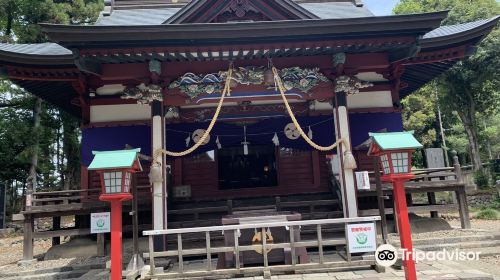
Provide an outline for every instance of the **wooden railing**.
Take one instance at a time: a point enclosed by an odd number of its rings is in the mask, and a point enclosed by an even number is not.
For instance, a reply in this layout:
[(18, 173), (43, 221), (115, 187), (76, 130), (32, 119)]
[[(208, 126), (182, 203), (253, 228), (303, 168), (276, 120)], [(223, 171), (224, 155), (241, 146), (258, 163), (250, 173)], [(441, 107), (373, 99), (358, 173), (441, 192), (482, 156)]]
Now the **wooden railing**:
[[(36, 207), (48, 205), (57, 205), (64, 204), (81, 203), (87, 201), (97, 201), (101, 192), (101, 188), (95, 188), (91, 189), (71, 190), (51, 191), (47, 191), (33, 192), (32, 207)], [(150, 191), (145, 191), (151, 189), (151, 186), (147, 185), (148, 186), (138, 186), (139, 196), (142, 197), (147, 194), (148, 198), (150, 195)]]
[[(380, 220), (379, 216), (367, 217), (332, 219), (267, 222), (253, 224), (231, 225), (175, 229), (143, 231), (144, 235), (149, 237), (149, 252), (143, 256), (150, 259), (150, 273), (145, 277), (151, 279), (172, 278), (177, 276), (188, 277), (199, 277), (250, 273), (283, 272), (301, 269), (315, 269), (352, 266), (373, 265), (374, 259), (353, 260), (346, 246), (345, 261), (330, 261), (325, 258), (324, 247), (346, 245), (348, 238), (327, 238), (323, 236), (322, 228), (334, 224), (350, 224), (364, 222), (372, 222)], [(263, 237), (260, 244), (246, 245), (240, 245), (240, 233), (244, 230), (259, 230), (264, 237), (269, 228), (285, 228), (289, 233), (289, 240), (281, 243), (268, 243)], [(268, 252), (273, 249), (285, 249), (290, 250), (291, 258), (291, 264), (279, 265), (269, 265)], [(168, 235), (176, 235), (177, 249), (158, 252), (154, 250), (154, 236), (165, 236), (169, 239)], [(212, 254), (232, 253), (234, 261), (234, 268), (214, 269), (212, 262)], [(178, 257), (177, 271), (173, 271), (157, 273), (155, 259), (159, 257)], [(261, 266), (242, 267), (240, 257), (243, 252), (256, 251), (262, 252), (263, 262)], [(297, 263), (297, 250), (303, 248), (316, 248), (319, 255), (319, 262)], [(184, 249), (183, 235), (196, 234), (204, 234), (205, 240), (205, 248), (194, 248)], [(204, 257), (206, 262), (206, 270), (187, 271), (184, 262), (184, 257)], [(214, 247), (210, 237), (216, 232), (221, 232), (225, 235), (230, 235), (234, 240), (233, 246), (225, 246)], [(297, 234), (300, 234), (300, 227), (312, 227), (316, 229), (316, 240), (297, 241)]]
[(101, 189), (98, 188), (94, 189), (72, 190), (51, 191), (33, 192), (32, 206), (42, 206), (48, 204), (58, 204), (79, 203), (86, 198), (95, 198), (100, 194)]

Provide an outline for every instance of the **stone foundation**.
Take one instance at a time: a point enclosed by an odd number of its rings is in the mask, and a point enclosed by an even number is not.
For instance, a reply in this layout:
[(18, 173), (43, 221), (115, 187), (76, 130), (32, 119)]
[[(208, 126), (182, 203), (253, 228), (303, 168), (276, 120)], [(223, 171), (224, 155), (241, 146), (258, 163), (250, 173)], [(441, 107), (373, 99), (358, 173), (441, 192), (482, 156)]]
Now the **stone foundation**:
[(469, 207), (479, 208), (483, 207), (487, 207), (491, 205), (494, 201), (496, 199), (496, 195), (492, 192), (475, 192), (477, 193), (473, 193), (467, 194), (467, 199)]

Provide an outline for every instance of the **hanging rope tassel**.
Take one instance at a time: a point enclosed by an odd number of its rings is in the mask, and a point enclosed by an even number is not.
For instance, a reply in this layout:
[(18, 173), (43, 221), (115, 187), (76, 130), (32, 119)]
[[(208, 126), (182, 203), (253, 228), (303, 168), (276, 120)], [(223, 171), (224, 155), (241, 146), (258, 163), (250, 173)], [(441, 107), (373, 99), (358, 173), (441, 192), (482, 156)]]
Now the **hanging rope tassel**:
[(344, 154), (344, 169), (356, 169), (357, 167), (355, 159), (350, 150), (350, 145), (345, 138), (339, 138), (336, 142), (329, 146), (325, 147), (318, 145), (311, 140), (304, 132), (297, 120), (286, 98), (285, 94), (286, 90), (285, 90), (280, 77), (277, 70), (273, 65), (272, 70), (274, 75), (275, 85), (278, 88), (288, 113), (292, 121), (302, 137), (306, 142), (314, 148), (320, 151), (329, 151), (335, 148), (341, 143), (343, 143), (345, 151)]
[(313, 139), (313, 133), (310, 126), (308, 126), (308, 134), (307, 134), (310, 139)]

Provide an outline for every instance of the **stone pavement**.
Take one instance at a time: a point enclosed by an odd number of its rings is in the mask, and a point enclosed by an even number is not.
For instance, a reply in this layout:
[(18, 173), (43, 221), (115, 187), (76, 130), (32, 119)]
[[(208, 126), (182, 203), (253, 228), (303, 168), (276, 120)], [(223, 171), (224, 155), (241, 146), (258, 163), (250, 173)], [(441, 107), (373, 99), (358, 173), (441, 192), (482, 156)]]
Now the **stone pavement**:
[[(417, 276), (418, 280), (494, 280), (493, 276), (482, 271), (465, 266), (463, 263), (459, 263), (452, 261), (437, 261), (430, 263), (417, 263)], [(378, 273), (374, 270), (368, 269), (362, 269), (338, 272), (326, 272), (288, 275), (275, 275), (271, 276), (271, 279), (282, 280), (317, 280), (321, 279), (342, 280), (354, 279), (367, 280), (404, 280), (405, 278), (403, 270), (387, 268), (385, 273)], [(234, 278), (236, 280), (260, 280), (265, 279), (261, 276), (256, 277)]]

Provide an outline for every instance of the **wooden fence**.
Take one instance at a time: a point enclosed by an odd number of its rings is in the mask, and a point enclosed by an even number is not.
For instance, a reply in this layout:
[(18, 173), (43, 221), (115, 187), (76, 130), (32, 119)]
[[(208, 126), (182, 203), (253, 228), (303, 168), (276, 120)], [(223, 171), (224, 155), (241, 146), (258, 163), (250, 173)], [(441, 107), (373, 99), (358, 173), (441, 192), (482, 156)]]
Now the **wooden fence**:
[[(365, 258), (353, 260), (348, 249), (347, 238), (323, 238), (322, 228), (334, 224), (341, 224), (345, 225), (366, 222), (374, 222), (380, 220), (379, 216), (367, 217), (332, 219), (269, 222), (251, 224), (229, 225), (219, 226), (188, 228), (144, 231), (142, 235), (149, 236), (149, 252), (143, 256), (150, 259), (150, 273), (144, 279), (153, 279), (186, 277), (184, 278), (244, 274), (248, 273), (253, 274), (280, 272), (288, 272), (297, 270), (316, 269), (321, 269), (339, 267), (366, 266), (375, 264), (374, 258)], [(285, 228), (289, 233), (289, 240), (278, 243), (268, 243), (263, 237), (260, 244), (240, 245), (240, 231), (252, 229), (261, 231), (261, 236), (265, 236), (269, 228)], [(291, 264), (269, 265), (268, 254), (271, 249), (285, 249), (290, 250), (291, 258)], [(154, 236), (166, 236), (176, 235), (177, 249), (158, 252), (154, 249)], [(262, 252), (263, 262), (261, 266), (242, 267), (240, 259), (242, 252), (257, 251)], [(229, 253), (233, 255), (234, 260), (234, 268), (214, 269), (212, 262), (212, 254)], [(346, 244), (346, 252), (344, 261), (329, 261), (325, 259), (324, 246), (338, 246)], [(195, 233), (205, 234), (205, 248), (183, 248), (183, 236)], [(174, 257), (178, 259), (177, 271), (157, 272), (155, 259), (160, 257)], [(297, 263), (297, 251), (303, 248), (313, 248), (318, 251), (319, 257), (318, 262), (302, 263)], [(184, 263), (184, 258), (193, 256), (204, 257), (206, 262), (206, 267), (202, 270), (188, 270)], [(214, 247), (210, 237), (216, 232), (221, 232), (225, 235), (229, 234), (234, 240), (234, 246), (223, 245)], [(312, 227), (316, 229), (316, 240), (296, 240), (297, 232), (301, 227)]]

